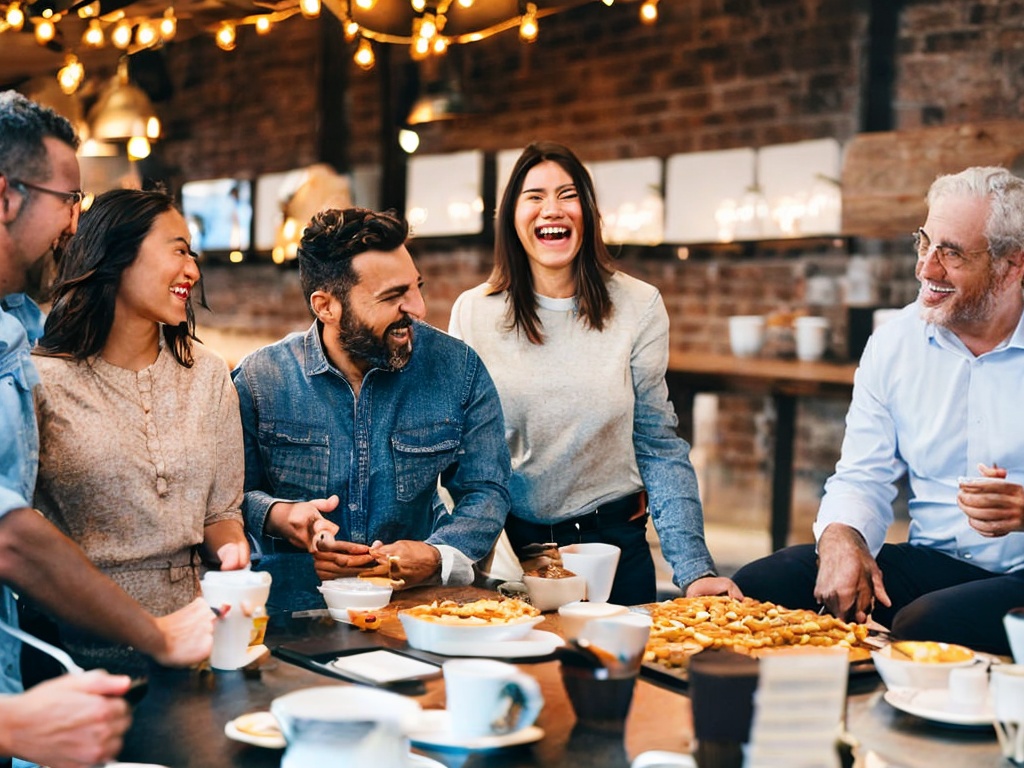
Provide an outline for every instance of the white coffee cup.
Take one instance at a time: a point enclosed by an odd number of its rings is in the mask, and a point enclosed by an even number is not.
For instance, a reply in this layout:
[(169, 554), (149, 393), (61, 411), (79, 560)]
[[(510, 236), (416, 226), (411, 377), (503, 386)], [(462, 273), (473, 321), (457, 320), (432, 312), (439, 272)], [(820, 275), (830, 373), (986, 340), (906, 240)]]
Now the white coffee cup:
[(467, 740), (515, 732), (533, 724), (545, 702), (538, 682), (512, 665), (490, 659), (454, 659), (443, 663), (446, 697), (446, 708), (450, 715), (452, 735)]
[(576, 574), (583, 576), (587, 583), (586, 599), (595, 602), (606, 602), (610, 596), (621, 551), (617, 546), (599, 542), (568, 544), (559, 548), (564, 568)]
[(267, 620), (265, 606), (270, 592), (271, 576), (268, 572), (257, 572), (246, 569), (234, 571), (211, 571), (206, 573), (201, 582), (202, 593), (205, 600), (216, 610), (227, 604), (230, 610), (214, 625), (213, 647), (209, 663), (214, 669), (227, 670), (237, 669), (251, 662), (263, 652), (262, 640)]
[(1003, 623), (1010, 645), (1013, 658), (1016, 664), (1020, 665), (1024, 665), (1024, 607), (1019, 607), (1010, 610), (1004, 617)]
[(971, 666), (954, 668), (949, 671), (949, 704), (951, 709), (964, 713), (977, 713), (984, 709), (989, 693), (988, 673), (984, 665), (976, 664)]
[(1024, 665), (997, 664), (991, 667), (991, 687), (993, 709), (995, 714), (995, 725), (1002, 753), (1006, 758), (1018, 764), (1024, 764)]
[(735, 356), (748, 357), (756, 356), (762, 349), (765, 337), (765, 320), (763, 316), (753, 315), (740, 315), (728, 317), (730, 348)]
[(603, 602), (578, 601), (563, 605), (558, 610), (562, 635), (567, 641), (576, 640), (587, 623), (594, 619), (623, 614), (628, 612), (628, 608), (624, 606)]
[(799, 317), (794, 320), (794, 332), (797, 358), (802, 361), (817, 361), (823, 357), (828, 345), (829, 321), (822, 317)]
[(649, 615), (628, 612), (623, 614), (592, 619), (586, 623), (580, 631), (579, 639), (594, 647), (614, 656), (620, 668), (634, 668), (638, 670), (651, 631), (652, 621)]

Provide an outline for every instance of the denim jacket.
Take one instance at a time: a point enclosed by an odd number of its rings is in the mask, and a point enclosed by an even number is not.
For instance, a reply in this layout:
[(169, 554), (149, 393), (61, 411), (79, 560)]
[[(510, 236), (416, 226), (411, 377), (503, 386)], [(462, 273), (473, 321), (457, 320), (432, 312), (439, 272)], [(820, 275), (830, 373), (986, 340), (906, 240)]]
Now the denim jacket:
[[(31, 350), (43, 329), (43, 315), (36, 304), (24, 294), (10, 294), (0, 300), (0, 437), (0, 518), (13, 510), (31, 506), (37, 472), (39, 452), (39, 438), (33, 400), (33, 389), (40, 381), (31, 359)], [(5, 633), (0, 633), (0, 695), (21, 691), (20, 656), (21, 642)], [(17, 626), (17, 616), (13, 594), (5, 585), (0, 590), (0, 619), (9, 624)]]
[[(305, 334), (293, 334), (244, 358), (232, 375), (239, 395), (245, 447), (245, 522), (261, 567), (273, 573), (272, 607), (296, 610), (322, 606), (311, 556), (263, 533), (266, 516), (274, 501), (300, 501), (339, 495), (338, 508), (324, 516), (340, 526), (337, 539), (366, 544), (404, 539), (426, 541), (442, 553), (442, 582), (467, 584), (472, 578), (472, 564), (487, 555), (502, 528), (510, 505), (508, 490), (510, 464), (499, 397), (482, 361), (467, 345), (421, 322), (414, 323), (413, 354), (404, 368), (396, 372), (373, 368), (364, 377), (358, 399), (343, 374), (328, 361), (323, 350), (317, 321)], [(438, 495), (438, 478), (456, 504), (450, 513)]]

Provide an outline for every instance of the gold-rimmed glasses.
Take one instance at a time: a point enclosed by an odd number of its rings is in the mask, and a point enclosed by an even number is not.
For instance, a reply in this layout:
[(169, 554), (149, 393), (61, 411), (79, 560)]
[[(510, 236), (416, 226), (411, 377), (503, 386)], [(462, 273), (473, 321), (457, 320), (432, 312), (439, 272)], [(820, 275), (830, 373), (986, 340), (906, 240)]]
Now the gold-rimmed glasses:
[(920, 228), (913, 234), (917, 256), (920, 261), (926, 261), (930, 254), (934, 252), (939, 263), (946, 270), (958, 270), (967, 266), (970, 262), (970, 256), (989, 252), (990, 248), (968, 250), (964, 251), (954, 246), (941, 244), (933, 244), (924, 229)]

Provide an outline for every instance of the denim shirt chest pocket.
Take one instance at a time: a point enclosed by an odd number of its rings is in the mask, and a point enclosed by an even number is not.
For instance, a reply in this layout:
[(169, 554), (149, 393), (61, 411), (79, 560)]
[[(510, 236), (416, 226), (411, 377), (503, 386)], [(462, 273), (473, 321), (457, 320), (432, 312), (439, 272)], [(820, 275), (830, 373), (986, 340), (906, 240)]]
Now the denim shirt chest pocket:
[(330, 455), (330, 436), (321, 426), (276, 420), (259, 425), (259, 442), (264, 452), (264, 462), (274, 494), (286, 498), (322, 498), (327, 496)]
[(393, 432), (391, 442), (396, 475), (396, 495), (399, 502), (411, 502), (427, 491), (433, 493), (439, 475), (456, 460), (456, 455), (462, 439), (461, 426), (453, 423), (441, 423), (414, 429)]

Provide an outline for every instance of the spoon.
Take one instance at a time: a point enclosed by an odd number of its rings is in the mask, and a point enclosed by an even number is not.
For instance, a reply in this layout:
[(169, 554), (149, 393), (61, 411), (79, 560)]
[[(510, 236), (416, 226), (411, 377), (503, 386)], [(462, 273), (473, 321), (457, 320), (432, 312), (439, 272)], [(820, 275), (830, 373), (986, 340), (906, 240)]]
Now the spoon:
[(86, 671), (74, 661), (67, 652), (16, 627), (9, 625), (0, 619), (0, 629), (28, 644), (36, 648), (40, 651), (51, 656), (63, 665), (69, 673), (76, 674)]

